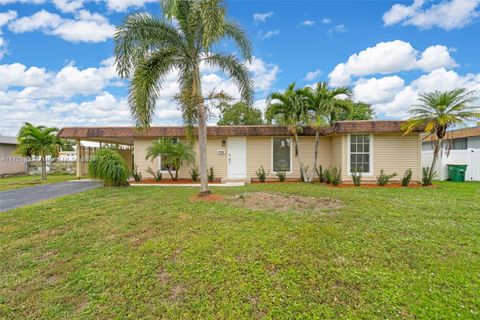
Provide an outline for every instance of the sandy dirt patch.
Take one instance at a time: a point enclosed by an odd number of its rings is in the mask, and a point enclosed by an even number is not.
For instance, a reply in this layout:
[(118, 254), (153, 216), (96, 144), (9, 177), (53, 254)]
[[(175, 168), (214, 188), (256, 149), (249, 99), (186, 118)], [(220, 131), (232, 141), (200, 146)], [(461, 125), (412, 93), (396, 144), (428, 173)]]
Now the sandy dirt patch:
[(323, 198), (317, 198), (309, 196), (289, 195), (280, 193), (258, 192), (248, 192), (225, 199), (228, 202), (236, 206), (256, 210), (292, 211), (299, 213), (332, 213), (334, 209), (345, 207), (341, 201), (327, 197)]

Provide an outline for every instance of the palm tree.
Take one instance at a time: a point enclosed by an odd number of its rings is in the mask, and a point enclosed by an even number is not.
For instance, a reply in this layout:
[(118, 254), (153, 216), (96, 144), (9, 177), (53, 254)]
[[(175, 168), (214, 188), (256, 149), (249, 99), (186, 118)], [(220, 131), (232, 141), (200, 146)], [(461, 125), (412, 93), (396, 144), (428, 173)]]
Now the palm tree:
[(428, 177), (433, 179), (435, 166), (442, 144), (442, 142), (447, 133), (447, 129), (453, 126), (462, 124), (469, 121), (474, 121), (480, 118), (480, 113), (477, 106), (471, 105), (478, 99), (474, 95), (474, 91), (468, 91), (463, 88), (443, 92), (437, 91), (421, 94), (419, 99), (420, 103), (413, 106), (410, 112), (412, 116), (405, 122), (402, 128), (406, 134), (410, 133), (416, 128), (423, 127), (427, 137), (431, 136), (435, 137), (434, 146), (434, 151), (432, 163), (428, 172)]
[[(165, 166), (169, 174), (174, 181), (178, 180), (178, 173), (181, 166), (185, 163), (190, 163), (194, 162), (195, 158), (195, 154), (191, 146), (191, 145), (179, 142), (175, 142), (169, 138), (161, 138), (154, 142), (153, 142), (151, 146), (147, 148), (146, 153), (146, 159), (161, 157), (162, 164)], [(173, 169), (175, 171), (175, 175), (171, 174)]]
[(301, 175), (306, 178), (306, 170), (302, 158), (299, 140), (298, 133), (302, 131), (306, 122), (308, 110), (305, 108), (306, 104), (302, 101), (303, 97), (300, 95), (298, 90), (295, 90), (295, 83), (291, 83), (284, 92), (277, 92), (270, 94), (267, 100), (267, 107), (265, 113), (265, 117), (268, 123), (276, 122), (276, 123), (287, 126), (289, 131), (293, 136), (295, 144), (295, 153), (299, 159)]
[(226, 19), (226, 10), (222, 0), (161, 0), (163, 17), (159, 19), (146, 14), (134, 14), (128, 17), (122, 25), (118, 27), (115, 36), (115, 50), (117, 73), (124, 78), (132, 77), (129, 88), (129, 105), (137, 127), (145, 129), (149, 127), (155, 111), (157, 99), (162, 90), (162, 84), (170, 71), (178, 71), (178, 80), (180, 91), (177, 97), (181, 107), (184, 121), (188, 128), (198, 125), (201, 190), (200, 195), (209, 194), (207, 176), (207, 112), (201, 86), (200, 65), (204, 64), (218, 67), (232, 78), (239, 89), (243, 101), (252, 104), (253, 85), (247, 67), (233, 54), (227, 55), (213, 52), (213, 47), (224, 39), (231, 39), (236, 44), (243, 59), (251, 61), (251, 44), (243, 30), (236, 24)]
[(308, 87), (299, 90), (299, 93), (306, 99), (302, 100), (306, 103), (306, 107), (310, 114), (308, 123), (315, 131), (315, 146), (313, 164), (313, 169), (310, 177), (308, 181), (313, 182), (317, 167), (318, 152), (320, 137), (320, 130), (330, 125), (337, 120), (336, 116), (340, 110), (350, 109), (347, 101), (341, 97), (350, 99), (353, 95), (351, 89), (347, 87), (333, 88), (334, 89), (328, 87), (327, 83), (323, 82), (317, 84), (314, 88)]
[(46, 156), (50, 155), (56, 157), (58, 154), (59, 149), (62, 145), (61, 140), (57, 136), (58, 128), (51, 128), (43, 126), (35, 126), (27, 122), (21, 127), (17, 138), (19, 142), (17, 153), (23, 156), (31, 158), (33, 156), (40, 156), (41, 162), (41, 179), (46, 181)]

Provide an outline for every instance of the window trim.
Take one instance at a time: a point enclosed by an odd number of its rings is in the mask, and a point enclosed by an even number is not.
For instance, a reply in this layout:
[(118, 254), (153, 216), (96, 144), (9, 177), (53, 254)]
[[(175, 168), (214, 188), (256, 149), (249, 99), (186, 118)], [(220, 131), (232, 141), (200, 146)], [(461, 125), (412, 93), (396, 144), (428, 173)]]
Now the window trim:
[(362, 176), (373, 176), (373, 165), (374, 143), (374, 139), (373, 134), (369, 133), (358, 133), (354, 134), (348, 134), (347, 141), (347, 171), (350, 175), (352, 174), (351, 169), (351, 136), (354, 135), (369, 135), (369, 139), (370, 143), (369, 148), (369, 172), (361, 172)]
[(273, 173), (277, 173), (279, 171), (275, 171), (274, 168), (274, 142), (273, 144), (274, 139), (276, 139), (281, 138), (290, 140), (290, 169), (289, 171), (285, 171), (285, 173), (290, 174), (293, 172), (293, 159), (292, 155), (293, 143), (292, 137), (288, 136), (274, 136), (276, 137), (271, 137), (271, 169)]

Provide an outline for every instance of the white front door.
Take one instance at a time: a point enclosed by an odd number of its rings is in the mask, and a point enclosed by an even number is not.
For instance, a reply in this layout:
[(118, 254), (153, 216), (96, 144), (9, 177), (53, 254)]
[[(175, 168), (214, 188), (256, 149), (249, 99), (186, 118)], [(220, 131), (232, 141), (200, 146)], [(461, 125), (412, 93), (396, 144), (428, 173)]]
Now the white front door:
[(470, 161), (469, 166), (467, 170), (470, 174), (466, 177), (466, 181), (470, 180), (479, 181), (480, 181), (480, 150), (478, 149), (469, 149), (470, 156)]
[(228, 152), (228, 178), (246, 178), (247, 146), (246, 137), (228, 137), (228, 144), (227, 148)]

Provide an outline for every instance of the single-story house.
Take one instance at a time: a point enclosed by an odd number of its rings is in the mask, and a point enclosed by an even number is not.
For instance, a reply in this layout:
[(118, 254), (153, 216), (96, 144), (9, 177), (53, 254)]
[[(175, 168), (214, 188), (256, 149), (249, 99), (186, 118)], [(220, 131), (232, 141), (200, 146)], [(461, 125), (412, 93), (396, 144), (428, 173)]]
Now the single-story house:
[[(465, 128), (449, 131), (447, 134), (443, 144), (439, 159), (438, 159), (435, 170), (440, 180), (444, 180), (448, 179), (448, 164), (454, 164), (467, 165), (465, 176), (465, 181), (480, 181), (480, 126), (475, 127)], [(431, 164), (433, 156), (433, 147), (431, 138), (426, 138), (422, 143), (422, 167), (429, 167)], [(450, 148), (449, 152), (445, 151)]]
[(0, 176), (18, 174), (22, 173), (26, 173), (27, 169), (27, 159), (16, 154), (18, 142), (16, 137), (0, 136)]
[[(421, 157), (420, 130), (405, 136), (401, 129), (402, 121), (368, 120), (370, 121), (343, 121), (335, 123), (330, 127), (321, 130), (318, 158), (318, 164), (326, 168), (333, 166), (341, 168), (343, 181), (351, 181), (351, 169), (356, 168), (363, 172), (363, 181), (375, 181), (382, 168), (387, 173), (397, 172), (398, 176), (394, 180), (399, 180), (407, 168), (413, 170), (413, 181), (421, 180)], [(293, 139), (287, 127), (260, 125), (258, 126), (208, 126), (207, 131), (208, 143), (207, 150), (208, 166), (214, 169), (215, 177), (224, 180), (243, 180), (250, 181), (257, 178), (256, 172), (262, 165), (268, 173), (268, 179), (277, 180), (276, 171), (286, 171), (287, 179), (300, 179), (299, 157), (295, 154)], [(181, 140), (185, 139), (185, 127), (153, 127), (143, 132), (131, 127), (64, 127), (58, 135), (62, 138), (76, 139), (78, 144), (82, 140), (128, 145), (132, 146), (133, 158), (132, 166), (137, 166), (144, 178), (149, 178), (148, 168), (164, 170), (161, 159), (145, 160), (145, 150), (159, 137), (168, 137)], [(305, 163), (311, 173), (315, 144), (315, 131), (307, 126), (299, 135), (299, 149)], [(180, 178), (190, 179), (191, 164), (180, 168)], [(198, 150), (198, 144), (195, 138), (194, 150)], [(129, 153), (123, 156), (129, 158)], [(162, 175), (168, 179), (168, 175)]]

